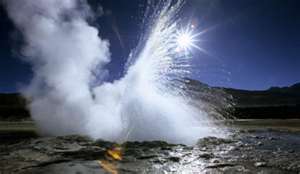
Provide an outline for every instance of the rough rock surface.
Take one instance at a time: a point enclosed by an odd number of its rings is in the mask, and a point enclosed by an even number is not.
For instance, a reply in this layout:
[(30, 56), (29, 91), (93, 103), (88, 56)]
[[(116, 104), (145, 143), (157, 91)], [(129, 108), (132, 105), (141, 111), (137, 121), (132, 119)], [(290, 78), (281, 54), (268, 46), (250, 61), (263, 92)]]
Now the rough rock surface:
[[(16, 142), (0, 142), (0, 173), (20, 173), (24, 174), (39, 173), (74, 173), (78, 174), (83, 173), (110, 173), (114, 174), (119, 173), (214, 173), (264, 173), (276, 174), (293, 173), (297, 174), (300, 173), (300, 133), (283, 131), (265, 130), (256, 130), (254, 131), (242, 131), (234, 133), (229, 138), (225, 139), (210, 137), (200, 139), (198, 143), (191, 147), (183, 145), (175, 145), (159, 141), (147, 142), (127, 142), (120, 145), (104, 141), (93, 141), (88, 138), (74, 135), (72, 136), (33, 138), (26, 139)], [(121, 160), (115, 159), (107, 152), (117, 146), (121, 151)]]

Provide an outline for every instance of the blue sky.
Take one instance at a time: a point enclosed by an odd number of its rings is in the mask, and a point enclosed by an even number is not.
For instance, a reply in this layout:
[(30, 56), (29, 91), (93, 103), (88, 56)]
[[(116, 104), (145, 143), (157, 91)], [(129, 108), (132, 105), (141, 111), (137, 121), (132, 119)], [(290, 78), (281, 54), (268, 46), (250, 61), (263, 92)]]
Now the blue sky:
[[(198, 31), (209, 29), (200, 39), (205, 41), (198, 42), (198, 45), (207, 51), (207, 55), (194, 49), (192, 63), (194, 65), (192, 77), (210, 85), (253, 90), (262, 89), (266, 89), (272, 86), (288, 86), (300, 81), (300, 1), (292, 0), (187, 0), (182, 11), (182, 15), (183, 19), (191, 22), (196, 25)], [(136, 45), (141, 31), (141, 26), (145, 5), (144, 1), (140, 0), (124, 1), (126, 0), (91, 0), (90, 2), (94, 9), (98, 9), (101, 3), (103, 15), (96, 20), (93, 25), (99, 27), (101, 36), (110, 40), (112, 56), (112, 61), (107, 67), (110, 72), (110, 80), (118, 78), (122, 76), (123, 68), (129, 53)], [(31, 68), (28, 64), (20, 60), (17, 50), (20, 45), (20, 34), (14, 29), (1, 6), (0, 15), (0, 55), (1, 59), (0, 80), (0, 92), (14, 92), (22, 85), (28, 83), (32, 75)]]

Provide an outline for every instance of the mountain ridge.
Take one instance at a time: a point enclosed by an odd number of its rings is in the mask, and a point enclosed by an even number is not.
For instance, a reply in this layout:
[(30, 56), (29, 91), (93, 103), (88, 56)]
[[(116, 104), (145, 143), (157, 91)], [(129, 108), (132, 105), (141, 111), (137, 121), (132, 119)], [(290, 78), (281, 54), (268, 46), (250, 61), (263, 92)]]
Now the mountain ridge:
[[(225, 114), (228, 108), (230, 109), (230, 113), (236, 118), (249, 118), (253, 119), (270, 118), (277, 118), (282, 119), (293, 118), (300, 119), (300, 82), (287, 87), (271, 87), (266, 90), (248, 90), (219, 87), (213, 87), (199, 81), (191, 79), (185, 79), (184, 82), (186, 85), (187, 94), (196, 101), (201, 101), (198, 106), (202, 109), (200, 104), (203, 103), (213, 106), (218, 112), (222, 110), (221, 114)], [(0, 93), (0, 120), (25, 120), (30, 119), (30, 114), (26, 107), (26, 100), (18, 93)]]

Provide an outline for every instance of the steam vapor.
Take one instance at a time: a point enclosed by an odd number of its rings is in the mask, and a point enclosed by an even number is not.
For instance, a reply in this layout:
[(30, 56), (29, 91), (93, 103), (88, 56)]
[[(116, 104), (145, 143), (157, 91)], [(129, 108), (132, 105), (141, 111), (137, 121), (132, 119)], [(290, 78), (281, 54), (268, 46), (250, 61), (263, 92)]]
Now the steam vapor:
[(100, 86), (92, 87), (91, 85), (96, 78), (92, 72), (98, 72), (96, 76), (101, 76), (107, 72), (103, 67), (110, 61), (109, 42), (100, 38), (98, 34), (98, 29), (90, 25), (86, 20), (93, 16), (90, 6), (85, 0), (28, 0), (20, 2), (19, 0), (6, 0), (2, 2), (6, 8), (10, 18), (23, 36), (24, 42), (21, 52), (33, 68), (34, 76), (29, 85), (23, 89), (23, 94), (29, 101), (28, 105), (33, 119), (37, 124), (42, 134), (51, 135), (84, 134), (91, 137), (120, 142), (130, 140), (165, 140), (170, 142), (192, 144), (199, 138), (207, 136), (221, 135), (213, 130), (214, 126), (209, 126), (212, 122), (207, 113), (191, 105), (189, 97), (185, 96), (182, 87), (184, 83), (179, 81), (188, 73), (188, 61), (185, 55), (176, 52), (175, 34), (178, 27), (178, 21), (175, 17), (181, 6), (181, 2), (172, 5), (171, 0), (159, 3), (158, 7), (149, 18), (149, 22), (154, 26), (148, 29), (143, 36), (139, 45), (128, 57), (127, 70), (124, 77), (111, 83), (104, 83)]

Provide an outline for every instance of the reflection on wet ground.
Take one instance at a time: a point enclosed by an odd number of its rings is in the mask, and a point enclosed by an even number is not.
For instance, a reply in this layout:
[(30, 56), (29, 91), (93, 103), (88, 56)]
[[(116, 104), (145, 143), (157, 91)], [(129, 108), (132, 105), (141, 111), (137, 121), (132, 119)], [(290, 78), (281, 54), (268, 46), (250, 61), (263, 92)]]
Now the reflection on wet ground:
[(93, 141), (86, 137), (77, 136), (49, 137), (24, 137), (18, 140), (15, 139), (17, 134), (2, 133), (0, 147), (0, 173), (52, 173), (109, 173), (113, 174), (126, 173), (268, 173), (273, 174), (280, 173), (294, 173), (296, 174), (300, 172), (300, 133), (297, 129), (296, 121), (290, 121), (290, 124), (281, 124), (277, 121), (266, 124), (266, 120), (254, 121), (247, 121), (232, 125), (231, 136), (225, 139), (210, 137), (200, 139), (198, 143), (193, 146), (189, 146), (170, 144), (161, 141), (145, 142), (127, 142), (121, 145), (117, 145), (113, 143), (104, 141)]

